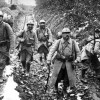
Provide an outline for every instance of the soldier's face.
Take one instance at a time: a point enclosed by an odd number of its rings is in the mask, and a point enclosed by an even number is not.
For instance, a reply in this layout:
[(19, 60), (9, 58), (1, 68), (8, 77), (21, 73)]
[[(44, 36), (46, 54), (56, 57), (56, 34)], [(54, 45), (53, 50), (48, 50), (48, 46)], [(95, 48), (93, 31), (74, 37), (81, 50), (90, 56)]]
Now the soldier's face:
[(64, 40), (68, 40), (70, 36), (70, 33), (69, 32), (66, 32), (62, 33), (62, 36)]
[(41, 29), (45, 29), (45, 23), (40, 23), (40, 27)]
[(29, 24), (28, 25), (27, 24), (28, 30), (32, 30), (34, 25)]
[(4, 21), (3, 20), (3, 17), (1, 15), (0, 17), (0, 22)]

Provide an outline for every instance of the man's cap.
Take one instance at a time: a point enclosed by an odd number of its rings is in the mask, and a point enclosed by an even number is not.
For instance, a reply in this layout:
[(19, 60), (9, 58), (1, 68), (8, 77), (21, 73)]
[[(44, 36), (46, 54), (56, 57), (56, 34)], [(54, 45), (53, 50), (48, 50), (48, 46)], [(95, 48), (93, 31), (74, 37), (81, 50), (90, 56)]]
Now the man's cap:
[(68, 28), (63, 28), (62, 33), (68, 33), (69, 32), (70, 34), (70, 29)]
[(39, 24), (40, 23), (45, 23), (45, 20), (40, 20)]
[(27, 23), (27, 25), (34, 25), (34, 22), (31, 20), (30, 19)]

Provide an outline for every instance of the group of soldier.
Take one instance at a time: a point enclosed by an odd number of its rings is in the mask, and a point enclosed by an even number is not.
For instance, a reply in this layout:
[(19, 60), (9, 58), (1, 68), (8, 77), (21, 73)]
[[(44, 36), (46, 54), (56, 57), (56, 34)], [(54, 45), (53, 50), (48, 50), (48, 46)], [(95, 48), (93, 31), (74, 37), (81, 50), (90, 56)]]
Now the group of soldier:
[[(30, 71), (30, 66), (33, 59), (34, 54), (39, 53), (39, 57), (41, 66), (45, 65), (44, 64), (43, 60), (46, 62), (48, 66), (52, 65), (53, 69), (51, 78), (49, 83), (51, 90), (56, 90), (57, 92), (58, 86), (58, 82), (63, 79), (64, 80), (63, 83), (64, 84), (63, 91), (65, 94), (67, 88), (70, 87), (70, 89), (74, 90), (76, 86), (75, 69), (72, 63), (78, 63), (83, 61), (87, 61), (89, 59), (86, 53), (86, 51), (87, 51), (93, 54), (94, 53), (99, 55), (100, 53), (100, 40), (96, 38), (94, 42), (94, 37), (93, 35), (89, 36), (88, 41), (88, 42), (80, 52), (80, 49), (77, 42), (73, 39), (71, 37), (71, 32), (70, 28), (66, 27), (61, 30), (61, 32), (58, 32), (57, 38), (54, 42), (53, 39), (52, 33), (50, 29), (46, 27), (46, 23), (45, 20), (40, 20), (39, 23), (38, 27), (36, 29), (34, 33), (33, 29), (34, 27), (34, 23), (31, 19), (27, 24), (27, 28), (21, 31), (17, 34), (17, 39), (19, 42), (17, 49), (18, 47), (19, 54), (18, 54), (20, 61), (21, 61), (23, 70), (26, 74), (27, 75), (29, 75)], [(3, 13), (0, 13), (0, 82), (3, 81), (2, 74), (4, 69), (6, 65), (9, 61), (9, 57), (11, 53), (14, 53), (15, 45), (13, 32), (11, 27), (10, 26), (10, 25), (3, 21)], [(95, 46), (94, 44), (95, 41)]]

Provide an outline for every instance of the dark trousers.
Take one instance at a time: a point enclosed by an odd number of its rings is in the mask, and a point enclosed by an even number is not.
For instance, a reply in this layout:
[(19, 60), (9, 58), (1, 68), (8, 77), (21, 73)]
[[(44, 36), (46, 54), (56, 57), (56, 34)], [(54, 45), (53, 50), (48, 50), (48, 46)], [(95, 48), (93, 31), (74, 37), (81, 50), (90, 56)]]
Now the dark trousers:
[[(43, 54), (44, 54), (44, 59), (46, 60), (47, 55), (49, 51), (48, 50), (47, 48), (44, 44), (42, 45), (38, 48), (38, 53)], [(40, 57), (40, 61), (42, 61), (42, 57)]]
[(3, 72), (6, 65), (7, 56), (6, 56), (1, 53), (0, 54), (0, 79), (3, 75)]
[[(63, 90), (67, 91), (66, 90), (66, 89), (69, 85), (69, 81), (67, 72), (66, 67), (62, 68), (61, 68), (60, 72), (59, 72), (57, 80), (55, 84), (55, 88), (58, 89), (58, 84), (62, 79), (63, 81), (63, 87), (64, 85)], [(64, 66), (66, 65), (62, 65), (62, 67)]]
[(24, 69), (28, 72), (30, 71), (30, 66), (31, 58), (32, 58), (31, 54), (27, 53), (29, 52), (25, 50), (21, 52), (20, 55), (20, 60), (22, 64)]

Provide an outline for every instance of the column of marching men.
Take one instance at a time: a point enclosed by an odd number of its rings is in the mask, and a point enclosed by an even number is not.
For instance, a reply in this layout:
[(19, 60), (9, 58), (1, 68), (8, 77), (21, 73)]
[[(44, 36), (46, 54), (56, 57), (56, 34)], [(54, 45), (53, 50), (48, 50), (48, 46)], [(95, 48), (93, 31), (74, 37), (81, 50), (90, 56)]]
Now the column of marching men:
[[(87, 41), (81, 51), (79, 47), (79, 46), (75, 39), (73, 39), (71, 35), (71, 31), (69, 27), (64, 27), (61, 31), (57, 33), (57, 39), (54, 41), (52, 32), (51, 31), (46, 25), (46, 21), (42, 19), (41, 19), (38, 24), (35, 30), (36, 31), (33, 31), (34, 27), (35, 24), (33, 20), (29, 20), (26, 25), (26, 28), (22, 30), (17, 34), (17, 38), (19, 42), (17, 48), (19, 52), (19, 54), (18, 55), (22, 65), (23, 70), (27, 77), (30, 73), (30, 66), (33, 59), (34, 54), (38, 53), (39, 55), (40, 65), (43, 66), (44, 66), (46, 62), (49, 67), (52, 65), (53, 70), (52, 71), (52, 75), (49, 81), (49, 86), (50, 86), (49, 90), (50, 94), (51, 92), (55, 92), (58, 93), (58, 84), (62, 79), (63, 81), (63, 94), (65, 94), (67, 93), (67, 89), (69, 88), (71, 92), (76, 90), (76, 79), (75, 68), (73, 64), (74, 63), (81, 63), (85, 65), (86, 66), (83, 70), (82, 68), (81, 78), (82, 82), (85, 81), (85, 75), (86, 71), (90, 68), (91, 64), (94, 71), (95, 71), (97, 76), (99, 77), (100, 73), (99, 63), (100, 64), (98, 59), (100, 52), (100, 39), (96, 37), (95, 38), (92, 32), (87, 39)], [(6, 19), (5, 17), (4, 19), (4, 14), (0, 11), (0, 56), (0, 82), (4, 81), (3, 80), (2, 74), (5, 67), (5, 65), (9, 63), (9, 55), (12, 53), (14, 53), (14, 39), (13, 32), (11, 27), (13, 27), (11, 25), (7, 24)], [(97, 28), (95, 31), (95, 34), (98, 34), (100, 32)]]

